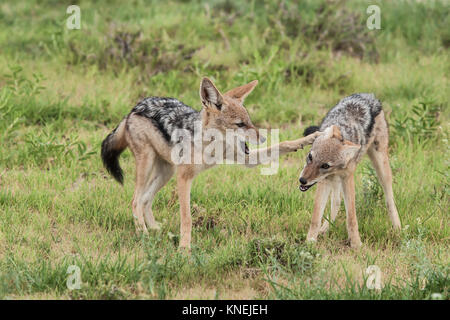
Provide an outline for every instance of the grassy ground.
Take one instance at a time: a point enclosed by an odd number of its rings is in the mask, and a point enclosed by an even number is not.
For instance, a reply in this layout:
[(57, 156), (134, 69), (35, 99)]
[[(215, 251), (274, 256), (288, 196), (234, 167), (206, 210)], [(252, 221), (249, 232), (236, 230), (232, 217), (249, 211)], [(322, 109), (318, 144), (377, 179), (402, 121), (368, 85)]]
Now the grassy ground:
[[(96, 2), (78, 1), (82, 16), (82, 30), (65, 29), (67, 2), (1, 1), (0, 15), (0, 297), (18, 299), (118, 298), (295, 299), (367, 299), (430, 299), (435, 292), (448, 300), (449, 274), (449, 134), (449, 3), (440, 1), (366, 1), (332, 2), (325, 8), (322, 1), (276, 1), (148, 2), (136, 0), (126, 4), (119, 1)], [(191, 258), (178, 253), (179, 207), (172, 179), (153, 202), (156, 219), (164, 223), (161, 231), (142, 237), (135, 235), (130, 206), (133, 191), (134, 162), (128, 150), (120, 159), (126, 175), (124, 188), (113, 181), (102, 167), (99, 156), (100, 143), (142, 96), (171, 95), (199, 109), (198, 86), (202, 75), (211, 76), (222, 90), (256, 79), (261, 81), (246, 103), (254, 123), (263, 128), (280, 128), (281, 139), (298, 138), (306, 126), (316, 123), (341, 97), (356, 92), (374, 92), (388, 112), (391, 132), (391, 164), (394, 174), (394, 194), (404, 229), (399, 235), (391, 230), (381, 190), (367, 158), (359, 165), (357, 177), (357, 211), (363, 245), (359, 253), (350, 249), (346, 241), (345, 214), (343, 206), (332, 229), (313, 246), (305, 243), (315, 192), (299, 193), (296, 182), (307, 151), (283, 157), (278, 174), (264, 177), (257, 168), (250, 170), (236, 166), (220, 166), (203, 173), (195, 180), (192, 191), (193, 245)], [(367, 5), (375, 3), (381, 7), (381, 30), (367, 30), (365, 22)], [(366, 268), (371, 265), (380, 267), (384, 289), (368, 290)], [(68, 266), (75, 265), (81, 269), (82, 289), (70, 291), (66, 286)]]

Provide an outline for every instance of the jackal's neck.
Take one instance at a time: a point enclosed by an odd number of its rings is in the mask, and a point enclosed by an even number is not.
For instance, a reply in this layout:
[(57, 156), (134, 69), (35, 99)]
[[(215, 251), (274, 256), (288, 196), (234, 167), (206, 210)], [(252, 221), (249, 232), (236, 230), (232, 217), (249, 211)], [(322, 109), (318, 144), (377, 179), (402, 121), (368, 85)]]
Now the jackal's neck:
[(200, 117), (202, 125), (202, 129), (206, 129), (207, 128), (212, 127), (212, 123), (210, 123), (211, 121), (211, 116), (210, 111), (208, 111), (203, 107), (200, 112)]

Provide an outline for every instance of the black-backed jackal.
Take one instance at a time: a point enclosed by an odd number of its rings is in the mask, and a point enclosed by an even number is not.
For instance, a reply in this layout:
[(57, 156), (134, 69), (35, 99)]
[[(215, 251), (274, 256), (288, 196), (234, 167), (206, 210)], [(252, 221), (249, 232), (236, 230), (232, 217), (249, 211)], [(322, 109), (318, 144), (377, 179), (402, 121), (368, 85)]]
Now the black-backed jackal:
[[(305, 135), (315, 132), (322, 132), (313, 143), (310, 151), (307, 156), (306, 163), (300, 175), (300, 190), (304, 192), (317, 183), (317, 188), (311, 224), (307, 237), (307, 241), (315, 241), (319, 233), (326, 232), (329, 226), (328, 220), (334, 221), (338, 212), (343, 195), (347, 217), (347, 229), (351, 246), (356, 248), (360, 247), (361, 243), (355, 209), (355, 193), (354, 174), (356, 167), (363, 155), (367, 153), (375, 169), (380, 183), (384, 191), (389, 215), (394, 227), (399, 230), (401, 226), (395, 203), (392, 185), (392, 175), (388, 155), (388, 127), (380, 101), (375, 98), (373, 94), (360, 93), (344, 98), (333, 108), (327, 114), (319, 127), (311, 127), (305, 130)], [(331, 207), (329, 219), (322, 223), (322, 216), (331, 192)]]

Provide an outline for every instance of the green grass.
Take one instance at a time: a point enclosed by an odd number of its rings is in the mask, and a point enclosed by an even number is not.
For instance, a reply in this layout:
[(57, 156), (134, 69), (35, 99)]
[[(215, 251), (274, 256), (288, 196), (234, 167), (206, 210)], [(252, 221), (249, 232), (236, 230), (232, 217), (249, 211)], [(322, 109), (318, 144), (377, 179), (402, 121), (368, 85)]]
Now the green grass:
[[(381, 8), (382, 30), (365, 29), (366, 7), (374, 1), (351, 1), (323, 6), (324, 1), (212, 1), (175, 1), (163, 2), (135, 0), (131, 3), (78, 1), (82, 15), (82, 30), (65, 29), (67, 2), (3, 1), (0, 5), (0, 233), (0, 298), (113, 299), (149, 298), (154, 299), (195, 298), (218, 299), (431, 299), (436, 292), (449, 299), (449, 164), (448, 160), (449, 116), (449, 5), (447, 1), (375, 1)], [(173, 96), (199, 109), (198, 85), (202, 76), (210, 76), (223, 91), (257, 78), (261, 82), (245, 102), (254, 123), (263, 128), (280, 128), (281, 140), (299, 137), (307, 125), (316, 124), (341, 97), (356, 92), (375, 92), (389, 115), (391, 154), (396, 202), (404, 229), (398, 234), (391, 229), (382, 192), (368, 158), (357, 169), (357, 214), (363, 246), (357, 253), (348, 247), (343, 206), (331, 230), (314, 245), (305, 244), (315, 192), (299, 193), (297, 183), (306, 150), (282, 158), (277, 175), (263, 177), (258, 168), (249, 170), (238, 166), (219, 166), (201, 174), (193, 183), (191, 198), (194, 227), (192, 255), (188, 257), (176, 251), (179, 239), (179, 207), (173, 179), (157, 196), (154, 203), (155, 218), (162, 223), (162, 229), (146, 237), (136, 236), (130, 206), (134, 183), (134, 162), (128, 150), (120, 158), (126, 175), (123, 187), (114, 182), (102, 167), (99, 155), (100, 143), (142, 96)], [(384, 288), (379, 291), (366, 288), (368, 265), (376, 265), (381, 269)], [(77, 265), (81, 270), (81, 290), (67, 290), (68, 266)]]

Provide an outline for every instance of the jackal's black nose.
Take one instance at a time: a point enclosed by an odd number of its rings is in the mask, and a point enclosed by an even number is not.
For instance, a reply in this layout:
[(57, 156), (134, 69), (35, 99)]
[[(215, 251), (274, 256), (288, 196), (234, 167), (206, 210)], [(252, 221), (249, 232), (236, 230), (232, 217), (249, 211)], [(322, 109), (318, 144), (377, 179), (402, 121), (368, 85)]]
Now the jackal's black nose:
[(299, 179), (299, 181), (302, 185), (306, 185), (307, 181), (307, 180), (302, 177)]

